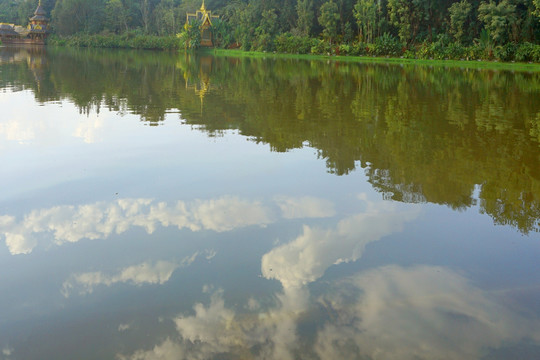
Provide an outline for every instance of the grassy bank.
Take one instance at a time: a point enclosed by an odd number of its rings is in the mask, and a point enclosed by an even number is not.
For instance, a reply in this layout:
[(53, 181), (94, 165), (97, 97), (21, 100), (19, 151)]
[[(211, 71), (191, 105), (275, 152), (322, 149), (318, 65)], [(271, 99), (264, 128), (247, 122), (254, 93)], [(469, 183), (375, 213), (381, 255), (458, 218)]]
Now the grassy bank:
[[(350, 47), (340, 46), (342, 50), (341, 55), (323, 55), (328, 52), (306, 53), (297, 54), (287, 50), (274, 52), (251, 51), (219, 49), (201, 49), (201, 51), (223, 56), (246, 57), (257, 57), (266, 58), (270, 57), (281, 58), (341, 61), (342, 62), (383, 63), (391, 63), (436, 66), (518, 71), (540, 72), (540, 62), (504, 62), (493, 60), (449, 60), (435, 59), (417, 58), (413, 58), (410, 52), (400, 56), (396, 55), (398, 50), (392, 51), (389, 47), (386, 52), (394, 55), (385, 55), (375, 56), (371, 54), (355, 55)], [(93, 35), (79, 34), (65, 37), (51, 36), (47, 41), (48, 45), (73, 47), (106, 48), (172, 50), (180, 50), (180, 43), (177, 37), (165, 37), (145, 35), (135, 32), (128, 32), (120, 35), (112, 34)], [(540, 45), (531, 45), (533, 55), (537, 52)], [(417, 55), (433, 54), (419, 51)], [(350, 53), (346, 53), (347, 48)]]
[(517, 71), (540, 72), (540, 64), (536, 63), (528, 63), (488, 61), (447, 60), (434, 60), (387, 57), (350, 56), (298, 54), (289, 54), (271, 53), (250, 51), (217, 49), (203, 49), (202, 52), (209, 53), (220, 56), (245, 57), (268, 58), (284, 58), (314, 60), (323, 60), (345, 62), (374, 63), (408, 64), (430, 66), (456, 67), (484, 69)]

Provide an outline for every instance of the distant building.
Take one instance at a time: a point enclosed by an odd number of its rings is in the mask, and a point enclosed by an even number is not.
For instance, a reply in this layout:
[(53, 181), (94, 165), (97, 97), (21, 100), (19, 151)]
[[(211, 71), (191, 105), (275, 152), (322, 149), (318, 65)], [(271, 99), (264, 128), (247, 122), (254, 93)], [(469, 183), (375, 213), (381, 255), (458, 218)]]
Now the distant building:
[(38, 6), (35, 11), (33, 17), (29, 19), (30, 21), (28, 28), (29, 32), (28, 37), (31, 39), (44, 41), (48, 33), (48, 26), (49, 20), (45, 17), (46, 13), (41, 4), (41, 0), (39, 0)]
[(33, 16), (30, 20), (27, 28), (17, 25), (12, 24), (0, 23), (0, 42), (8, 44), (43, 44), (48, 34), (48, 25), (49, 21), (43, 8), (40, 0)]
[(211, 11), (206, 10), (205, 5), (203, 0), (201, 8), (194, 13), (187, 13), (187, 17), (186, 24), (191, 26), (193, 22), (197, 20), (201, 22), (201, 41), (200, 45), (207, 47), (212, 47), (213, 45), (212, 24), (212, 20), (220, 18), (219, 16), (211, 14)]
[(0, 23), (0, 40), (4, 43), (9, 43), (14, 41), (20, 38), (20, 34), (14, 30), (14, 24)]

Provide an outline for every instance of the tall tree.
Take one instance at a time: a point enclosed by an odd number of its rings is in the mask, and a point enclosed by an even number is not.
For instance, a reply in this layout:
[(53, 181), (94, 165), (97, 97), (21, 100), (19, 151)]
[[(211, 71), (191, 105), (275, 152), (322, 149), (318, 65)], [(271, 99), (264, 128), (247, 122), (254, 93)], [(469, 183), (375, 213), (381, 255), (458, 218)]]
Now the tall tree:
[(516, 11), (516, 7), (508, 2), (508, 0), (504, 0), (497, 4), (492, 1), (488, 3), (482, 2), (479, 7), (478, 12), (478, 19), (484, 23), (484, 28), (488, 31), (491, 38), (496, 44), (500, 44), (504, 43), (508, 40), (511, 33), (510, 29), (517, 22)]
[(377, 5), (374, 0), (358, 0), (354, 8), (354, 16), (357, 22), (359, 34), (359, 39), (369, 43), (373, 42), (376, 26), (376, 19)]
[(137, 0), (138, 4), (137, 3), (140, 14), (143, 30), (146, 34), (150, 33), (153, 25), (152, 18), (152, 14), (159, 0)]
[(36, 5), (35, 1), (31, 0), (24, 0), (19, 3), (18, 8), (17, 15), (17, 24), (22, 25), (24, 26), (28, 24), (29, 20), (29, 19), (32, 15), (36, 7)]
[(105, 4), (103, 0), (88, 1), (84, 0), (58, 0), (51, 14), (53, 27), (60, 35), (67, 35), (79, 32), (90, 33), (95, 33), (103, 30), (103, 24)]
[(338, 8), (336, 4), (331, 0), (322, 5), (320, 9), (320, 14), (318, 18), (319, 23), (323, 28), (323, 35), (331, 44), (337, 35), (338, 29), (338, 22), (340, 18)]
[(108, 0), (105, 7), (105, 12), (106, 16), (105, 27), (109, 30), (113, 32), (118, 33), (128, 30), (128, 25), (129, 15), (128, 11), (124, 6), (121, 0)]
[(300, 33), (305, 36), (309, 35), (313, 25), (314, 17), (313, 5), (312, 0), (298, 0), (296, 10), (297, 8), (297, 28)]
[(153, 21), (158, 35), (171, 35), (177, 33), (177, 19), (173, 0), (161, 0), (154, 9), (153, 14)]
[(466, 32), (466, 28), (465, 27), (468, 20), (469, 20), (472, 8), (471, 4), (467, 0), (463, 0), (459, 2), (455, 2), (449, 9), (451, 28), (451, 32), (454, 37), (459, 43), (463, 43), (464, 36)]
[(409, 0), (388, 0), (388, 10), (390, 17), (391, 24), (395, 26), (398, 30), (398, 36), (403, 43), (410, 44), (415, 38), (418, 32), (421, 16), (418, 10), (414, 5), (413, 1)]

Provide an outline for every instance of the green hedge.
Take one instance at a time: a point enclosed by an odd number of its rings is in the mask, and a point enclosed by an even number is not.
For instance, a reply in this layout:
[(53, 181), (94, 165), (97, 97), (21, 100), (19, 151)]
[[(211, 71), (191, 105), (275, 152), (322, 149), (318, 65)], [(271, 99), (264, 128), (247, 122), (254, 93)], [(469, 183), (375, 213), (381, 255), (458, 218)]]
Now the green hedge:
[(128, 33), (120, 35), (109, 34), (105, 35), (92, 35), (80, 34), (64, 37), (52, 36), (48, 38), (47, 43), (51, 45), (74, 47), (114, 48), (152, 49), (167, 50), (174, 50), (179, 48), (179, 42), (177, 38), (173, 36), (169, 37), (163, 37)]
[(280, 53), (295, 54), (307, 54), (311, 53), (311, 49), (317, 42), (318, 40), (307, 37), (301, 37), (295, 36), (289, 33), (285, 33), (276, 37), (275, 41), (275, 45), (276, 51)]

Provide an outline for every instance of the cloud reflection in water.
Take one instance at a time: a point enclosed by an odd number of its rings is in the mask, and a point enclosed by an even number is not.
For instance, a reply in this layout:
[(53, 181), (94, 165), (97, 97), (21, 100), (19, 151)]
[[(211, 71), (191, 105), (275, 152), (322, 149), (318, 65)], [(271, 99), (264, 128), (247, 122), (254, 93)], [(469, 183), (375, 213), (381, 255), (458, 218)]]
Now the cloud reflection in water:
[(155, 263), (146, 262), (137, 265), (128, 267), (121, 270), (116, 275), (108, 275), (101, 272), (90, 272), (71, 275), (69, 279), (64, 282), (62, 288), (62, 293), (65, 297), (69, 297), (72, 291), (79, 289), (78, 293), (82, 295), (92, 293), (94, 288), (99, 285), (110, 286), (117, 283), (128, 283), (140, 286), (146, 284), (164, 284), (169, 280), (172, 274), (179, 266), (179, 264), (165, 261), (158, 261)]
[[(317, 299), (311, 299), (308, 290), (303, 291), (305, 308), (292, 311), (289, 304), (282, 302), (278, 307), (255, 314), (240, 314), (225, 306), (222, 292), (218, 291), (211, 296), (210, 305), (196, 304), (192, 316), (180, 316), (175, 319), (177, 334), (148, 350), (140, 350), (130, 355), (119, 355), (123, 360), (213, 359), (225, 354), (233, 358), (272, 359), (345, 359), (361, 358), (384, 359), (478, 359), (485, 351), (529, 339), (540, 342), (540, 333), (532, 320), (507, 307), (492, 294), (475, 287), (465, 278), (448, 269), (431, 266), (420, 266), (409, 268), (397, 266), (386, 266), (352, 276), (335, 284)], [(324, 313), (333, 315), (320, 321), (325, 324), (315, 333), (313, 341), (299, 341), (299, 327), (305, 314), (317, 306), (323, 307)]]
[[(534, 322), (506, 306), (494, 295), (474, 286), (463, 276), (447, 268), (432, 266), (405, 267), (390, 265), (368, 270), (326, 285), (321, 294), (313, 297), (307, 285), (319, 279), (331, 265), (360, 259), (367, 244), (400, 231), (405, 223), (416, 218), (418, 212), (415, 207), (399, 207), (368, 202), (366, 211), (341, 220), (334, 228), (324, 229), (305, 226), (302, 234), (288, 244), (277, 246), (262, 257), (262, 271), (265, 278), (280, 280), (284, 289), (277, 293), (275, 305), (265, 308), (253, 298), (246, 300), (245, 309), (226, 307), (223, 290), (213, 293), (208, 304), (196, 303), (191, 314), (183, 314), (174, 319), (176, 333), (152, 348), (118, 356), (122, 360), (211, 359), (223, 357), (261, 359), (330, 359), (353, 358), (392, 359), (467, 359), (480, 357), (485, 350), (521, 341), (527, 337), (540, 342), (540, 333), (534, 326)], [(313, 316), (318, 316), (319, 327), (313, 335), (302, 334), (302, 323)]]
[[(143, 228), (148, 234), (152, 234), (158, 226), (170, 226), (194, 231), (207, 230), (222, 232), (253, 225), (263, 226), (272, 223), (276, 218), (274, 209), (257, 201), (252, 201), (233, 196), (224, 196), (216, 199), (204, 200), (195, 200), (189, 203), (180, 200), (173, 205), (163, 202), (157, 202), (151, 199), (121, 199), (111, 202), (100, 202), (80, 206), (65, 205), (53, 207), (48, 209), (34, 210), (27, 214), (19, 221), (13, 216), (5, 215), (0, 217), (0, 232), (5, 238), (6, 245), (12, 255), (31, 253), (38, 243), (38, 238), (51, 234), (55, 244), (74, 243), (84, 239), (104, 239), (115, 233), (120, 234), (133, 227)], [(312, 216), (314, 211), (302, 211), (301, 206), (296, 206), (296, 213)], [(317, 204), (318, 199), (312, 198), (307, 205)], [(314, 214), (318, 217), (334, 213), (327, 211), (323, 214)], [(291, 202), (299, 202), (290, 198)]]

